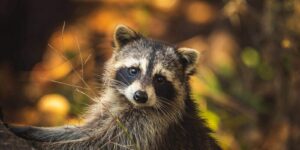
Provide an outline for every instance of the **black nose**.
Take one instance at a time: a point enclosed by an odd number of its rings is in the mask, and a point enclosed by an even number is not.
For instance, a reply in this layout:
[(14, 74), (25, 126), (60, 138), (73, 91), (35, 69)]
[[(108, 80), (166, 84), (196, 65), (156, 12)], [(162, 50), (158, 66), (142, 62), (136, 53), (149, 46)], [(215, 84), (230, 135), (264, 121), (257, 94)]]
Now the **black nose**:
[(140, 91), (137, 91), (135, 92), (133, 97), (136, 102), (139, 103), (145, 103), (147, 101), (148, 97), (146, 92), (142, 91), (138, 90)]

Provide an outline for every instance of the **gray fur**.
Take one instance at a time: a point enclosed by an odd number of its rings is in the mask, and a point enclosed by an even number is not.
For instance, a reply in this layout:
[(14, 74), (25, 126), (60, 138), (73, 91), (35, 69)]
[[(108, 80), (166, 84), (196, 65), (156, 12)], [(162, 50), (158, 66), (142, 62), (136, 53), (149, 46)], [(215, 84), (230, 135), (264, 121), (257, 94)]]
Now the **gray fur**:
[[(216, 150), (220, 149), (217, 145), (214, 139), (210, 138), (210, 130), (204, 126), (204, 121), (197, 116), (197, 111), (195, 105), (190, 98), (190, 93), (188, 81), (190, 75), (190, 71), (194, 69), (196, 65), (198, 57), (198, 53), (190, 49), (183, 49), (179, 50), (173, 46), (149, 39), (143, 37), (132, 30), (124, 26), (119, 26), (116, 30), (114, 39), (115, 49), (113, 56), (107, 63), (103, 79), (105, 88), (101, 93), (102, 97), (95, 98), (96, 103), (90, 107), (86, 117), (86, 123), (81, 126), (75, 127), (40, 128), (34, 127), (22, 127), (10, 126), (11, 130), (20, 136), (30, 141), (39, 149), (72, 149), (76, 150), (89, 149), (105, 149), (124, 150), (128, 149), (149, 150), (161, 150), (168, 149), (172, 150), (195, 149), (207, 149)], [(116, 64), (128, 63), (123, 61), (129, 58), (138, 60), (147, 59), (147, 69), (136, 82), (142, 82), (142, 88), (152, 87), (153, 81), (153, 75), (157, 68), (162, 69), (167, 72), (165, 74), (175, 90), (173, 99), (166, 99), (156, 96), (154, 106), (138, 105), (128, 100), (124, 93), (128, 85), (115, 80), (116, 72), (117, 71)]]

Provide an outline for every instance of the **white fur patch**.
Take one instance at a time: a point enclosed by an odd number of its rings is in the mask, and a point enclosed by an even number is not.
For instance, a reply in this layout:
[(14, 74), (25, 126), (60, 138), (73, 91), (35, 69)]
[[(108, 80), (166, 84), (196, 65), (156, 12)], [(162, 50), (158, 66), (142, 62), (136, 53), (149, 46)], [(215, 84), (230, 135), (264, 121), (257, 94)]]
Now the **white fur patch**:
[(121, 61), (116, 62), (116, 64), (114, 66), (115, 70), (116, 69), (124, 67), (139, 67), (139, 69), (141, 69), (143, 75), (144, 73), (145, 75), (148, 64), (148, 60), (145, 58), (138, 59), (132, 58), (127, 58)]
[[(131, 85), (126, 88), (124, 94), (128, 100), (136, 106), (151, 106), (155, 105), (156, 101), (155, 92), (153, 86), (150, 85), (145, 88), (142, 87), (140, 82), (138, 80), (134, 82)], [(141, 90), (146, 92), (148, 96), (148, 98), (147, 102), (142, 104), (138, 103), (136, 103), (134, 99), (133, 100), (134, 94), (135, 92), (139, 90)]]
[(146, 71), (148, 66), (148, 62), (150, 62), (145, 58), (143, 58), (139, 60), (140, 64), (141, 69), (140, 67), (141, 71), (142, 69), (142, 74), (146, 74)]
[(129, 67), (133, 66), (138, 67), (140, 63), (141, 62), (137, 59), (132, 58), (128, 58), (121, 61), (117, 61), (114, 66), (115, 70), (116, 69), (123, 67)]
[(137, 90), (141, 90), (141, 86), (140, 82), (136, 81), (134, 82), (129, 86), (125, 89), (125, 93), (124, 94), (129, 101), (135, 104), (136, 104), (135, 100), (133, 98), (134, 94)]

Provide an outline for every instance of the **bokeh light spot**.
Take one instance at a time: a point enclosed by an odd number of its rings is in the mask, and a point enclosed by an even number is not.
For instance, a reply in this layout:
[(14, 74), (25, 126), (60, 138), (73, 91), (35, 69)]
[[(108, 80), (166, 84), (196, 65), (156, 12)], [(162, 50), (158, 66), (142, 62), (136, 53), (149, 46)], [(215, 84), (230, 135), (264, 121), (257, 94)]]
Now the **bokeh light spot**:
[(49, 94), (44, 96), (39, 100), (39, 101), (37, 105), (38, 106), (38, 110), (42, 112), (47, 113), (53, 114), (61, 116), (66, 116), (68, 113), (70, 109), (70, 105), (67, 99), (61, 95), (57, 94)]
[(203, 2), (194, 2), (189, 4), (186, 10), (186, 16), (188, 20), (194, 23), (201, 24), (208, 23), (212, 21), (215, 17), (215, 12), (213, 7), (207, 3)]
[(292, 44), (290, 40), (286, 38), (281, 41), (281, 46), (284, 48), (290, 48)]
[(251, 68), (255, 67), (259, 64), (260, 60), (260, 58), (258, 52), (253, 48), (248, 47), (246, 48), (242, 51), (241, 56), (243, 63), (247, 66)]
[(170, 10), (175, 7), (178, 1), (179, 0), (153, 0), (152, 3), (156, 8), (163, 10), (168, 10), (166, 11)]

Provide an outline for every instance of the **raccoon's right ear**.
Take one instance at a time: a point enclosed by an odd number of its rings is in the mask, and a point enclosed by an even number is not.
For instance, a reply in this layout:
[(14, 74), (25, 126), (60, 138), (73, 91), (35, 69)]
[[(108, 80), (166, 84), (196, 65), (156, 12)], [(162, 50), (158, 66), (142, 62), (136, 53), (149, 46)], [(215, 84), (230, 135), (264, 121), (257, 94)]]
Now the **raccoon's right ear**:
[(141, 36), (141, 35), (128, 27), (124, 25), (118, 25), (115, 29), (114, 36), (113, 47), (118, 50), (119, 49), (121, 48), (130, 42), (131, 42), (140, 38)]
[(195, 50), (196, 49), (187, 48), (181, 47), (183, 48), (178, 48), (177, 51), (181, 56), (181, 59), (183, 64), (185, 68), (185, 72), (187, 75), (191, 75), (195, 73), (196, 67), (197, 66), (200, 55), (199, 51)]

